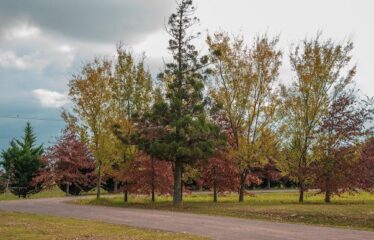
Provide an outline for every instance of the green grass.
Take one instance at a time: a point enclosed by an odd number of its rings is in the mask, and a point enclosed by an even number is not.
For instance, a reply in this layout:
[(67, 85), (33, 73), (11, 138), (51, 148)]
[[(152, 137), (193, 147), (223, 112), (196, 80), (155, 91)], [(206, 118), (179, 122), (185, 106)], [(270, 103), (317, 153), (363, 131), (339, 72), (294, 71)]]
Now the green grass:
[(174, 239), (179, 240), (191, 240), (204, 239), (202, 238), (186, 234), (152, 230), (148, 230), (120, 225), (101, 223), (101, 222), (78, 220), (66, 218), (45, 216), (41, 215), (4, 212), (0, 212), (0, 238), (3, 240), (48, 240), (56, 239), (67, 240), (104, 240), (108, 239), (115, 240), (146, 240), (157, 239), (170, 240)]
[[(36, 194), (33, 194), (28, 197), (28, 198), (32, 199), (39, 198), (43, 198), (58, 197), (62, 197), (66, 194), (57, 187), (54, 187), (54, 188), (42, 191)], [(3, 200), (11, 200), (24, 199), (22, 198), (18, 198), (18, 196), (11, 194), (13, 193), (7, 192), (6, 193), (0, 194), (0, 201)]]
[(246, 196), (246, 200), (242, 203), (237, 202), (237, 195), (220, 196), (217, 203), (212, 203), (212, 196), (197, 194), (184, 197), (184, 202), (179, 206), (173, 207), (170, 197), (163, 196), (159, 196), (156, 203), (150, 203), (149, 197), (141, 196), (130, 196), (129, 203), (124, 204), (121, 196), (98, 199), (82, 199), (77, 202), (80, 204), (105, 205), (106, 206), (140, 208), (166, 210), (204, 214), (235, 217), (251, 219), (267, 220), (281, 222), (302, 223), (329, 226), (334, 226), (369, 230), (374, 231), (374, 194), (362, 193), (355, 195), (351, 195), (345, 194), (340, 197), (334, 197), (331, 204), (325, 204), (323, 201), (323, 196), (312, 193), (307, 194), (304, 205), (297, 202), (299, 195), (295, 192), (277, 192), (275, 193), (259, 193), (252, 196)]
[[(27, 198), (30, 199), (49, 198), (56, 197), (62, 197), (66, 196), (65, 192), (62, 191), (56, 186), (50, 189), (44, 190), (38, 193), (29, 195)], [(9, 192), (4, 193), (0, 194), (0, 201), (5, 200), (13, 200), (24, 199), (19, 197)], [(80, 195), (95, 195), (96, 193), (96, 189), (94, 189), (89, 192), (83, 193)], [(102, 188), (102, 194), (107, 194), (106, 191), (105, 192)]]

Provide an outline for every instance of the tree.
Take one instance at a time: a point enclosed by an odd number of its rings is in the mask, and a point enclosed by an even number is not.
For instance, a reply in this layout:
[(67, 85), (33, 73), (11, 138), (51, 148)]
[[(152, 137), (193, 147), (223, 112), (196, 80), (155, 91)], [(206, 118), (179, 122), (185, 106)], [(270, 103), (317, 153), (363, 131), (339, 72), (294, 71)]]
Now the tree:
[(328, 110), (327, 114), (322, 117), (321, 123), (317, 130), (317, 135), (318, 141), (313, 148), (313, 154), (317, 160), (312, 165), (312, 170), (315, 175), (313, 186), (319, 188), (321, 192), (325, 192), (325, 202), (330, 204), (331, 194), (340, 194), (347, 191), (355, 189), (356, 166), (359, 158), (357, 144), (366, 134), (365, 124), (371, 117), (369, 113), (365, 108), (358, 105), (357, 99), (352, 90), (348, 90), (340, 89), (338, 95), (333, 101)]
[(273, 181), (276, 181), (280, 179), (281, 178), (281, 174), (277, 167), (276, 163), (277, 162), (272, 159), (270, 159), (267, 164), (264, 165), (259, 171), (259, 176), (262, 178), (266, 179), (266, 185), (267, 189), (270, 189), (272, 180)]
[(88, 145), (92, 151), (94, 156), (97, 173), (97, 198), (100, 198), (100, 193), (102, 178), (103, 165), (106, 161), (106, 155), (108, 152), (108, 144), (111, 144), (106, 137), (110, 132), (107, 127), (109, 114), (108, 115), (109, 106), (108, 102), (111, 97), (109, 89), (109, 85), (113, 77), (112, 75), (111, 62), (107, 60), (94, 59), (94, 61), (89, 63), (84, 66), (80, 74), (74, 75), (69, 82), (69, 97), (70, 95), (74, 107), (74, 111), (77, 115), (77, 124), (81, 124), (80, 128), (88, 131), (87, 136)]
[(283, 106), (284, 113), (282, 117), (286, 129), (284, 141), (285, 143), (285, 157), (280, 166), (284, 172), (289, 174), (299, 184), (299, 202), (303, 202), (304, 197), (304, 193), (311, 180), (310, 165), (313, 161), (312, 152), (312, 148), (316, 143), (317, 139), (316, 137), (317, 129), (336, 95), (345, 85), (351, 81), (356, 71), (356, 66), (350, 67), (351, 53), (354, 45), (350, 42), (340, 44), (334, 43), (332, 40), (322, 41), (319, 33), (316, 38), (303, 41), (293, 49), (291, 50), (290, 57), (291, 66), (296, 75), (296, 79), (289, 88), (283, 87), (284, 107)]
[(138, 62), (136, 62), (132, 53), (124, 48), (120, 43), (117, 48), (117, 60), (115, 64), (115, 71), (113, 80), (110, 85), (111, 95), (111, 106), (115, 112), (117, 118), (126, 119), (129, 121), (139, 118), (149, 111), (152, 98), (152, 83), (151, 74), (145, 68), (145, 58), (144, 54)]
[(0, 193), (3, 193), (7, 191), (8, 179), (6, 177), (5, 173), (2, 171), (0, 171)]
[(201, 163), (200, 168), (201, 177), (199, 179), (200, 185), (213, 189), (213, 202), (217, 202), (218, 193), (223, 193), (228, 191), (230, 192), (239, 190), (239, 170), (233, 159), (229, 158), (227, 152), (222, 151), (217, 153), (214, 157), (209, 158), (209, 160)]
[(140, 152), (131, 164), (127, 171), (128, 172), (125, 176), (131, 184), (128, 185), (128, 189), (130, 192), (144, 194), (151, 194), (151, 201), (155, 202), (156, 193), (161, 194), (171, 194), (172, 192), (173, 181), (172, 166), (170, 162), (162, 161), (158, 161), (150, 156)]
[(134, 179), (130, 179), (129, 166), (134, 161), (138, 151), (136, 144), (133, 138), (139, 127), (139, 123), (145, 114), (149, 112), (151, 106), (152, 96), (152, 83), (151, 74), (145, 68), (145, 59), (144, 54), (138, 62), (135, 61), (135, 58), (131, 52), (127, 50), (120, 44), (117, 48), (117, 60), (115, 66), (115, 72), (113, 81), (110, 86), (111, 94), (112, 98), (110, 102), (110, 108), (112, 115), (111, 127), (112, 133), (122, 143), (116, 145), (117, 153), (117, 160), (114, 165), (116, 169), (110, 169), (114, 174), (115, 181), (126, 181), (121, 183), (124, 191), (124, 198), (127, 202), (128, 186)]
[(278, 76), (282, 53), (277, 48), (278, 38), (270, 39), (266, 36), (256, 37), (252, 48), (246, 46), (242, 38), (238, 37), (231, 40), (227, 33), (216, 33), (213, 37), (209, 36), (207, 40), (213, 64), (212, 70), (216, 80), (211, 93), (213, 99), (216, 105), (223, 110), (224, 117), (227, 119), (233, 140), (231, 147), (231, 154), (239, 168), (240, 178), (239, 201), (243, 201), (247, 177), (250, 173), (252, 169), (257, 168), (266, 163), (269, 150), (272, 145), (269, 136), (273, 136), (272, 132), (275, 127), (274, 120), (277, 107), (277, 96), (273, 86)]
[(367, 140), (363, 146), (360, 156), (359, 160), (356, 165), (355, 171), (356, 175), (355, 180), (355, 185), (357, 188), (372, 192), (374, 191), (374, 138), (372, 137)]
[(119, 175), (119, 171), (121, 171), (120, 167), (121, 165), (117, 163), (112, 164), (114, 165), (108, 166), (109, 167), (102, 172), (104, 172), (102, 188), (108, 192), (109, 193), (118, 193), (121, 188), (123, 184), (119, 178), (118, 175)]
[(83, 191), (88, 191), (94, 188), (96, 179), (94, 159), (87, 145), (78, 137), (77, 133), (67, 128), (63, 131), (63, 135), (58, 139), (56, 144), (47, 149), (46, 153), (43, 157), (45, 167), (39, 171), (38, 176), (33, 180), (36, 185), (40, 183), (46, 186), (57, 184), (62, 191), (66, 192), (66, 194), (79, 195)]
[[(172, 56), (172, 61), (166, 64), (166, 70), (159, 77), (160, 81), (164, 84), (166, 96), (165, 101), (161, 99), (154, 107), (155, 116), (151, 117), (153, 124), (149, 122), (150, 127), (155, 127), (156, 122), (162, 124), (157, 127), (160, 133), (154, 141), (149, 143), (148, 154), (156, 158), (174, 162), (174, 184), (173, 203), (177, 204), (182, 201), (181, 184), (183, 164), (190, 164), (207, 157), (213, 153), (214, 143), (213, 138), (218, 129), (206, 119), (204, 106), (206, 105), (203, 94), (204, 84), (202, 71), (207, 61), (206, 57), (198, 57), (199, 53), (191, 42), (197, 36), (189, 32), (191, 28), (199, 20), (194, 16), (195, 10), (191, 0), (183, 0), (178, 2), (177, 11), (171, 15), (167, 24), (167, 30), (170, 36), (169, 45), (168, 49)], [(155, 109), (159, 107), (164, 114), (162, 117)]]
[(1, 155), (3, 159), (1, 163), (5, 170), (5, 175), (8, 180), (8, 186), (11, 192), (19, 197), (26, 198), (29, 194), (33, 194), (39, 192), (42, 188), (40, 184), (34, 185), (32, 181), (40, 167), (42, 167), (42, 162), (40, 158), (43, 152), (43, 145), (35, 146), (36, 138), (34, 134), (30, 123), (28, 122), (25, 128), (24, 132), (24, 136), (22, 140), (12, 140), (10, 143), (10, 147), (6, 150), (2, 151)]

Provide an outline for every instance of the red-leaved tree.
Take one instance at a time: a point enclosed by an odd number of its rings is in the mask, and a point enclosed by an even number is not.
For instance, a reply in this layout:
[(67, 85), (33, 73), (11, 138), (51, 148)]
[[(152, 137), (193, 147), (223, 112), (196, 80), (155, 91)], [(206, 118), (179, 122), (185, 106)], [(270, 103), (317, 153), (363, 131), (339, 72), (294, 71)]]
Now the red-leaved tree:
[(213, 202), (217, 202), (217, 194), (227, 192), (234, 192), (238, 191), (240, 182), (239, 179), (239, 170), (233, 160), (229, 158), (226, 152), (218, 152), (216, 155), (200, 165), (200, 170), (201, 176), (199, 182), (202, 186), (211, 188), (213, 191)]
[(325, 202), (329, 203), (333, 194), (338, 195), (347, 191), (354, 192), (357, 188), (356, 184), (358, 175), (357, 170), (359, 159), (359, 149), (356, 144), (368, 133), (365, 125), (371, 118), (371, 114), (366, 107), (360, 106), (357, 100), (352, 92), (343, 92), (333, 101), (327, 113), (322, 119), (322, 123), (318, 131), (319, 138), (318, 143), (314, 149), (314, 153), (316, 160), (311, 166), (314, 176), (313, 187), (320, 189), (320, 193), (325, 193)]
[(356, 165), (356, 169), (355, 171), (356, 175), (355, 179), (356, 179), (355, 183), (357, 188), (372, 192), (374, 191), (374, 137), (372, 137), (364, 144), (359, 161)]
[(266, 179), (267, 189), (270, 189), (271, 185), (271, 181), (277, 181), (282, 177), (280, 172), (277, 168), (276, 164), (274, 160), (270, 159), (268, 163), (264, 165), (264, 167), (259, 170), (258, 175), (260, 178), (265, 179)]
[(173, 190), (173, 180), (172, 163), (170, 162), (157, 160), (144, 153), (141, 152), (137, 154), (136, 158), (129, 163), (125, 171), (121, 171), (117, 177), (123, 183), (121, 187), (123, 191), (124, 195), (124, 201), (127, 202), (129, 193), (142, 194), (150, 194), (152, 202), (154, 202), (156, 194), (171, 194)]
[(83, 191), (90, 191), (95, 185), (95, 181), (96, 177), (95, 172), (95, 167), (93, 157), (85, 143), (81, 141), (77, 133), (69, 129), (65, 129), (62, 136), (58, 139), (56, 144), (47, 149), (46, 153), (43, 157), (43, 159), (45, 166), (39, 173), (37, 177), (33, 180), (35, 184), (42, 183), (47, 187), (56, 184), (58, 185), (60, 189), (68, 194), (78, 195)]

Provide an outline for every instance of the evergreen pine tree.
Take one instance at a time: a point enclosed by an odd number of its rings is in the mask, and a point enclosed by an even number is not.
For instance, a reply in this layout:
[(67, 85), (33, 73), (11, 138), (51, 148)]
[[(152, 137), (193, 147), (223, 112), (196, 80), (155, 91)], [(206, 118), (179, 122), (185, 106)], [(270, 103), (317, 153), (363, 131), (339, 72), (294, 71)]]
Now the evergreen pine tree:
[(207, 57), (199, 57), (199, 53), (191, 41), (198, 36), (191, 33), (190, 29), (198, 22), (198, 18), (194, 16), (195, 9), (191, 0), (181, 0), (178, 4), (176, 13), (172, 14), (169, 19), (167, 30), (171, 37), (168, 49), (172, 56), (172, 61), (166, 64), (166, 70), (158, 76), (165, 88), (165, 96), (164, 100), (160, 95), (155, 100), (153, 115), (150, 119), (151, 125), (157, 125), (163, 130), (155, 137), (154, 126), (151, 128), (153, 133), (145, 150), (150, 154), (158, 159), (172, 161), (174, 165), (174, 184), (173, 203), (178, 205), (182, 200), (182, 170), (184, 164), (190, 164), (200, 159), (206, 158), (214, 152), (215, 138), (218, 132), (218, 128), (207, 120), (205, 113), (205, 108), (206, 102), (203, 95), (204, 85), (204, 77), (203, 72), (204, 66), (207, 62)]
[(19, 197), (26, 198), (27, 195), (39, 192), (41, 189), (41, 185), (36, 185), (32, 183), (32, 181), (42, 164), (40, 158), (43, 151), (43, 145), (35, 147), (36, 138), (34, 134), (30, 123), (28, 122), (25, 128), (24, 132), (24, 136), (22, 140), (12, 140), (10, 143), (10, 147), (6, 150), (2, 151), (1, 155), (3, 159), (1, 163), (3, 166), (5, 171), (5, 175), (9, 182), (8, 186), (11, 192)]

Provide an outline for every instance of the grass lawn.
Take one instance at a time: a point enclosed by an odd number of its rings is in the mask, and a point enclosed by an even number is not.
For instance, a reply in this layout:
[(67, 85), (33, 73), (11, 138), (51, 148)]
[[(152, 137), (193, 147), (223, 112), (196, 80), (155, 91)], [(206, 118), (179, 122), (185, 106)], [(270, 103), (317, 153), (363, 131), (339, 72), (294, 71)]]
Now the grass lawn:
[(192, 240), (203, 239), (203, 238), (181, 233), (175, 233), (153, 230), (148, 230), (120, 225), (101, 223), (101, 222), (77, 220), (66, 218), (45, 216), (41, 215), (16, 213), (0, 212), (0, 238), (3, 240), (48, 240), (56, 239), (71, 240), (104, 240), (108, 239), (115, 240), (142, 240), (161, 239), (170, 240), (174, 239), (179, 240)]
[[(28, 198), (31, 199), (45, 198), (58, 197), (63, 197), (67, 195), (56, 186), (52, 188), (47, 190), (42, 191), (38, 193), (29, 195)], [(24, 199), (22, 198), (17, 198), (19, 197), (9, 192), (4, 193), (0, 194), (0, 201), (5, 200), (11, 200)], [(85, 192), (80, 195), (95, 195), (96, 193), (96, 189), (94, 189), (89, 192)], [(106, 194), (106, 190), (105, 192), (102, 188), (102, 194)]]
[(125, 207), (155, 209), (205, 214), (274, 221), (281, 222), (302, 223), (320, 225), (345, 227), (358, 229), (362, 229), (374, 231), (374, 195), (367, 193), (361, 193), (357, 195), (350, 195), (346, 194), (340, 197), (334, 197), (331, 204), (326, 205), (323, 201), (323, 196), (312, 193), (308, 193), (304, 204), (297, 203), (298, 195), (296, 192), (270, 192), (268, 193), (259, 193), (252, 196), (246, 196), (245, 202), (241, 203), (237, 203), (238, 195), (219, 196), (218, 203), (213, 203), (211, 195), (192, 194), (184, 196), (184, 202), (179, 206), (173, 207), (171, 201), (171, 197), (159, 196), (156, 203), (150, 203), (149, 197), (141, 196), (130, 196), (129, 203), (124, 204), (121, 196), (109, 197), (104, 197), (100, 200), (92, 199), (80, 199), (77, 204), (84, 204), (101, 205), (117, 207)]
[[(44, 191), (38, 192), (40, 193), (30, 195), (28, 198), (32, 199), (39, 198), (43, 198), (58, 197), (62, 197), (66, 194), (57, 187), (54, 187), (54, 188)], [(13, 193), (7, 192), (6, 193), (0, 194), (0, 201), (3, 200), (9, 200), (24, 199), (22, 198), (18, 198), (18, 196), (11, 194)]]

